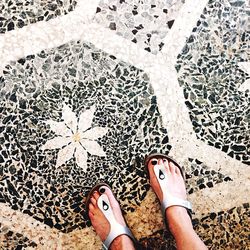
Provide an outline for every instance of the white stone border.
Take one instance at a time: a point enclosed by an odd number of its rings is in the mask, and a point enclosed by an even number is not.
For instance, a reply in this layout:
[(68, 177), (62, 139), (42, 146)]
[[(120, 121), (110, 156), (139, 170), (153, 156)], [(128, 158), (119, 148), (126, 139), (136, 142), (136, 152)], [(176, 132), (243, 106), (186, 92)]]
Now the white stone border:
[(4, 66), (11, 61), (13, 61), (25, 56), (32, 54), (36, 54), (42, 50), (51, 48), (59, 46), (70, 41), (79, 39), (79, 35), (82, 34), (81, 28), (92, 21), (99, 0), (79, 0), (74, 11), (70, 12), (66, 15), (55, 18), (48, 21), (42, 21), (32, 24), (23, 27), (23, 28), (10, 31), (4, 34), (0, 35), (0, 55), (1, 61), (0, 68), (0, 72), (2, 72)]

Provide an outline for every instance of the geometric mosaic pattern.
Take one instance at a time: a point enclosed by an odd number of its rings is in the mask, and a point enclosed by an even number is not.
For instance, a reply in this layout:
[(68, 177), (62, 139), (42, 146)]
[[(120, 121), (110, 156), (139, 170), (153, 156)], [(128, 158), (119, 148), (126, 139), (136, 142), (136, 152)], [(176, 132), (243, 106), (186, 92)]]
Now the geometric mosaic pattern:
[[(167, 154), (171, 147), (168, 143), (167, 130), (161, 126), (161, 119), (148, 77), (143, 71), (118, 60), (114, 57), (94, 48), (91, 44), (76, 42), (71, 42), (60, 47), (21, 59), (6, 66), (4, 72), (1, 92), (1, 142), (1, 162), (3, 166), (3, 176), (1, 193), (5, 193), (4, 200), (14, 209), (18, 209), (51, 226), (66, 232), (70, 231), (78, 227), (85, 227), (86, 222), (81, 219), (84, 214), (83, 201), (93, 184), (102, 181), (108, 182), (114, 189), (117, 196), (123, 203), (123, 210), (129, 211), (145, 197), (148, 186), (143, 164), (143, 158), (149, 152), (161, 151)], [(83, 131), (82, 135), (75, 131), (75, 127)]]
[[(248, 221), (250, 214), (249, 207), (249, 203), (244, 203), (243, 205), (238, 207), (234, 207), (228, 210), (224, 211), (220, 211), (217, 213), (211, 213), (198, 220), (193, 220), (194, 227), (198, 234), (201, 236), (208, 248), (227, 249), (248, 249), (250, 241), (247, 237), (249, 232), (248, 225)], [(214, 239), (218, 239), (217, 241)]]
[(246, 164), (250, 165), (250, 147), (249, 143), (250, 139), (250, 100), (249, 91), (242, 91), (238, 89), (250, 76), (237, 65), (250, 60), (249, 52), (250, 46), (249, 42), (250, 36), (248, 25), (249, 15), (246, 6), (243, 1), (235, 3), (234, 1), (210, 1), (204, 10), (185, 46), (178, 57), (176, 68), (179, 74), (179, 81), (184, 90), (185, 103), (189, 109), (189, 113), (192, 124), (198, 138), (226, 153), (230, 156)]
[[(249, 244), (248, 231), (249, 203), (249, 173), (247, 169), (249, 162), (249, 79), (249, 3), (245, 1), (225, 0), (163, 1), (91, 1), (66, 1), (4, 2), (0, 16), (0, 46), (3, 59), (0, 75), (0, 245), (3, 249), (99, 249), (101, 245), (92, 228), (85, 212), (86, 196), (93, 185), (103, 180), (110, 184), (125, 213), (128, 224), (144, 249), (175, 249), (175, 244), (169, 232), (163, 229), (159, 203), (150, 188), (143, 164), (144, 156), (152, 152), (170, 153), (185, 169), (187, 191), (194, 207), (193, 222), (196, 231), (209, 248), (224, 249), (247, 249)], [(17, 29), (26, 25), (27, 29)]]
[(232, 181), (232, 178), (229, 176), (227, 176), (220, 172), (212, 169), (210, 169), (203, 163), (196, 159), (189, 158), (189, 164), (186, 169), (187, 190), (187, 193), (190, 194), (194, 193), (199, 190), (206, 188), (212, 188), (217, 184), (224, 182)]

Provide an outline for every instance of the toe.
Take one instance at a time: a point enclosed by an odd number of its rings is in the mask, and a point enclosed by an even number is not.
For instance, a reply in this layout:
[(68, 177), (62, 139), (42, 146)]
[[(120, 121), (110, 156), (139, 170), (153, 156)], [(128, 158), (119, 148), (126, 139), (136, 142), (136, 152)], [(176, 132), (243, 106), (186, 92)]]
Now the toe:
[(95, 208), (93, 204), (91, 202), (89, 205), (89, 212), (93, 213), (93, 212)]
[(90, 210), (88, 213), (90, 220), (92, 220), (94, 216), (94, 215)]
[(96, 191), (94, 191), (92, 197), (97, 201), (100, 196), (100, 194)]
[(163, 165), (164, 164), (163, 159), (159, 158), (158, 161), (158, 165)]
[(179, 167), (176, 166), (175, 171), (176, 174), (178, 175), (182, 175), (180, 170)]
[(170, 171), (169, 167), (169, 163), (167, 159), (163, 159), (163, 162), (165, 167), (168, 173)]
[(174, 174), (176, 169), (176, 167), (174, 163), (170, 161), (169, 162), (169, 169), (172, 174)]
[(99, 190), (101, 192), (106, 194), (107, 195), (111, 205), (113, 208), (116, 207), (120, 207), (118, 202), (114, 196), (114, 195), (110, 189), (106, 186), (102, 186)]
[(93, 197), (91, 197), (90, 200), (91, 204), (93, 204), (93, 206), (96, 206), (97, 202), (97, 200)]
[(151, 178), (155, 176), (154, 170), (153, 170), (155, 165), (159, 164), (158, 163), (158, 160), (155, 158), (154, 158), (150, 160), (148, 164), (148, 169), (150, 177)]
[(149, 163), (150, 166), (151, 164), (151, 168), (152, 167), (158, 164), (158, 160), (156, 158), (152, 158)]

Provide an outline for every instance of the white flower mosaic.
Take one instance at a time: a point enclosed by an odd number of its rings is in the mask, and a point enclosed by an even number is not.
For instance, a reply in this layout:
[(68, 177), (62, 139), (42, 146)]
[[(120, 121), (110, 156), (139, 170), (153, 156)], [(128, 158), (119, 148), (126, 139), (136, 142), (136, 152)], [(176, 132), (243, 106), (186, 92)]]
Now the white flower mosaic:
[(51, 150), (61, 148), (58, 153), (56, 167), (59, 167), (67, 161), (74, 157), (78, 166), (79, 166), (86, 171), (87, 165), (87, 151), (92, 155), (102, 156), (106, 156), (106, 155), (102, 148), (95, 140), (104, 136), (107, 132), (109, 128), (99, 127), (91, 127), (92, 122), (95, 110), (94, 105), (80, 115), (78, 120), (76, 114), (65, 103), (63, 107), (62, 114), (63, 122), (58, 122), (51, 120), (46, 121), (46, 124), (50, 125), (51, 130), (55, 132), (57, 136), (54, 138), (48, 141), (43, 145), (42, 150)]

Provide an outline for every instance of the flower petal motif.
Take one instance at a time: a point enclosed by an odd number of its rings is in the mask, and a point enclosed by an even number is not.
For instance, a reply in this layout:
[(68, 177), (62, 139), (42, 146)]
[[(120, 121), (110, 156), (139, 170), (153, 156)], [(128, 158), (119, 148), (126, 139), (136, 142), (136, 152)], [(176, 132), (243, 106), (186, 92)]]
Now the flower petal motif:
[(107, 133), (108, 129), (109, 128), (99, 127), (95, 127), (93, 128), (92, 128), (88, 130), (81, 135), (81, 138), (85, 139), (89, 139), (94, 140), (102, 137)]
[(49, 149), (49, 150), (53, 149), (60, 148), (65, 145), (69, 144), (72, 140), (70, 137), (68, 138), (63, 137), (59, 136), (54, 138), (50, 140), (49, 140), (43, 145), (41, 149), (44, 150)]
[(83, 139), (82, 141), (81, 139), (81, 143), (83, 146), (90, 154), (100, 156), (106, 156), (105, 152), (103, 150), (99, 144), (95, 141)]
[(72, 132), (67, 127), (64, 122), (57, 122), (52, 120), (48, 120), (47, 122), (46, 120), (46, 125), (47, 123), (50, 127), (50, 129), (58, 135), (64, 136), (62, 137), (72, 136)]
[(77, 119), (75, 114), (70, 108), (70, 107), (65, 104), (64, 105), (62, 111), (62, 117), (65, 123), (73, 132), (74, 133), (76, 133), (77, 127)]
[(94, 105), (90, 107), (91, 108), (87, 110), (80, 115), (78, 126), (78, 131), (81, 133), (85, 132), (87, 129), (91, 127), (91, 125), (94, 115), (95, 110), (95, 106)]
[(62, 112), (62, 116), (63, 122), (56, 122), (52, 120), (45, 121), (50, 126), (51, 130), (55, 132), (58, 136), (48, 141), (42, 146), (42, 150), (51, 149), (61, 148), (58, 153), (56, 167), (59, 167), (73, 157), (75, 151), (75, 158), (76, 162), (83, 170), (87, 170), (87, 151), (91, 154), (101, 156), (107, 156), (106, 155), (102, 148), (95, 140), (103, 136), (108, 132), (108, 128), (101, 127), (97, 127), (91, 128), (91, 124), (94, 116), (95, 108), (94, 106), (82, 113), (79, 118), (79, 124), (77, 124), (77, 118), (74, 112), (70, 108), (70, 107), (64, 104)]
[(67, 161), (73, 157), (71, 156), (73, 156), (76, 145), (73, 143), (72, 143), (59, 150), (56, 164), (56, 167), (59, 167)]
[(84, 170), (88, 169), (87, 168), (87, 151), (78, 143), (76, 147), (75, 156), (76, 161), (77, 165), (81, 167)]

